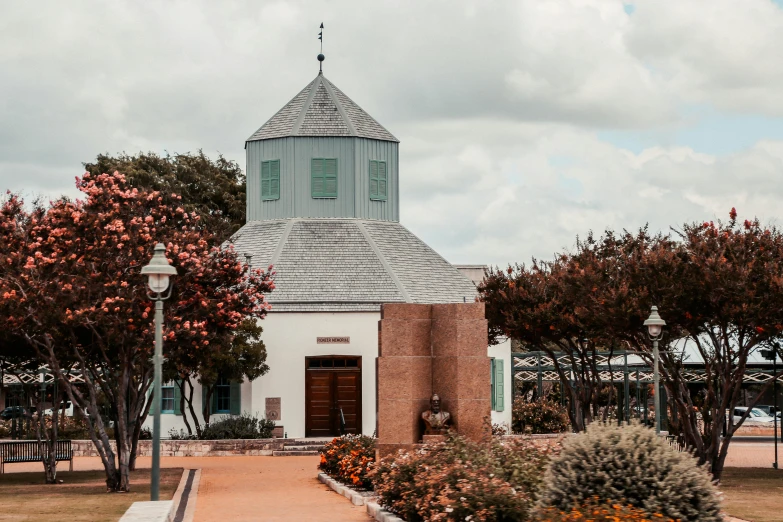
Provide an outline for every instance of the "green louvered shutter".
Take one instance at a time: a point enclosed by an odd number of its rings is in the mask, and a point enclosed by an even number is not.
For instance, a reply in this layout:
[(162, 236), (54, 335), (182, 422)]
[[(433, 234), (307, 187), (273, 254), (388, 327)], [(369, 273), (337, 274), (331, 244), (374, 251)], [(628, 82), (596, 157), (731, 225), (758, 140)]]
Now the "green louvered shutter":
[(280, 195), (280, 160), (270, 161), (270, 199), (279, 199)]
[(261, 195), (263, 200), (269, 199), (271, 195), (271, 183), (270, 174), (271, 170), (269, 161), (264, 161), (261, 165)]
[(231, 415), (241, 415), (241, 382), (232, 381), (230, 384), (230, 411)]
[(494, 410), (500, 412), (504, 411), (504, 374), (503, 367), (505, 362), (501, 359), (494, 359), (494, 369), (493, 367), (494, 375)]
[(378, 162), (371, 159), (369, 167), (370, 199), (378, 199)]
[(180, 415), (182, 414), (180, 406), (181, 394), (180, 385), (183, 383), (179, 380), (176, 380), (174, 384), (174, 406), (173, 410), (175, 415)]
[(378, 200), (387, 200), (387, 175), (386, 162), (378, 162)]
[(324, 196), (329, 197), (337, 197), (337, 159), (324, 159)]
[(319, 197), (323, 196), (324, 190), (324, 167), (322, 159), (314, 158), (311, 165), (311, 187), (312, 197)]

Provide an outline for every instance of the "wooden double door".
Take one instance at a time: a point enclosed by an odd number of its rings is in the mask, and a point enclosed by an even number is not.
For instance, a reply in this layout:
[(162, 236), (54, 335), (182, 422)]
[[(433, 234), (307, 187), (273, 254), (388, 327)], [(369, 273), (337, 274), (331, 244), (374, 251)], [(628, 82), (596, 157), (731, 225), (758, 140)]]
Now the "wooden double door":
[(361, 416), (361, 357), (353, 356), (315, 356), (305, 358), (306, 386), (305, 394), (306, 408), (305, 437), (320, 437), (337, 436), (343, 433), (360, 434), (362, 425)]

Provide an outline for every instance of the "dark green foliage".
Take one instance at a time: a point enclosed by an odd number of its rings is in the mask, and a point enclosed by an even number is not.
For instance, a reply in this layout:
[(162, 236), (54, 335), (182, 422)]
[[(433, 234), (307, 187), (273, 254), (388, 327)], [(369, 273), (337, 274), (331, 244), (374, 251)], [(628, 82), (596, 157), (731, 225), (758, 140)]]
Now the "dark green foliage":
[(248, 413), (244, 413), (238, 416), (227, 416), (209, 424), (203, 430), (200, 439), (205, 440), (236, 439), (252, 439), (271, 438), (273, 429), (275, 425), (273, 421), (255, 416)]
[(542, 506), (568, 511), (596, 498), (607, 504), (621, 504), (643, 509), (648, 515), (659, 514), (664, 517), (684, 521), (717, 522), (722, 521), (717, 493), (706, 470), (697, 466), (697, 461), (690, 454), (678, 452), (650, 429), (637, 424), (623, 426), (605, 425), (596, 422), (590, 425), (585, 432), (566, 438), (561, 455), (553, 460), (546, 475), (541, 501)]
[(566, 408), (558, 403), (544, 399), (532, 402), (528, 402), (521, 398), (517, 398), (514, 402), (512, 416), (512, 433), (531, 434), (562, 433), (569, 430), (570, 425)]
[(84, 164), (85, 169), (93, 174), (118, 172), (126, 177), (132, 187), (160, 191), (165, 195), (177, 194), (182, 197), (181, 203), (187, 212), (196, 211), (203, 226), (214, 235), (218, 244), (226, 240), (245, 223), (246, 203), (245, 175), (237, 163), (229, 160), (220, 155), (213, 161), (200, 150), (195, 154), (190, 153), (161, 156), (151, 152), (133, 156), (123, 153), (115, 157), (99, 154), (94, 162)]

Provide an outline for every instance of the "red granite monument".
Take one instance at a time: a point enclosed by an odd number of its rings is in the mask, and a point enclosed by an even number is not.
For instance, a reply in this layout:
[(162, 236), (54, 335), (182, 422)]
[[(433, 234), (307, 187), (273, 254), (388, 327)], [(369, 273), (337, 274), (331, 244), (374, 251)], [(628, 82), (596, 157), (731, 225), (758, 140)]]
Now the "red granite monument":
[(487, 354), (488, 338), (483, 302), (460, 304), (382, 304), (379, 326), (379, 356), (377, 360), (377, 414), (378, 455), (383, 456), (399, 449), (410, 449), (422, 440), (425, 427), (422, 414), (430, 410), (433, 395), (439, 395), (441, 410), (450, 414), (449, 424), (452, 429), (463, 436), (476, 440), (491, 435), (487, 420), (491, 411), (490, 360)]

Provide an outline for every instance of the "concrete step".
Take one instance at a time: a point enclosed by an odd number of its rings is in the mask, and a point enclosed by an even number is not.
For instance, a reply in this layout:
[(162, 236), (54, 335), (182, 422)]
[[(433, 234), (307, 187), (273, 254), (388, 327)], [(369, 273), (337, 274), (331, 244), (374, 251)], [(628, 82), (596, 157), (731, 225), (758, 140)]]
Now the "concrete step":
[(286, 451), (319, 451), (323, 449), (323, 446), (315, 445), (287, 445), (287, 444), (282, 447)]
[(293, 451), (283, 450), (281, 451), (273, 451), (272, 455), (277, 457), (294, 456), (319, 456), (321, 452), (317, 451)]

